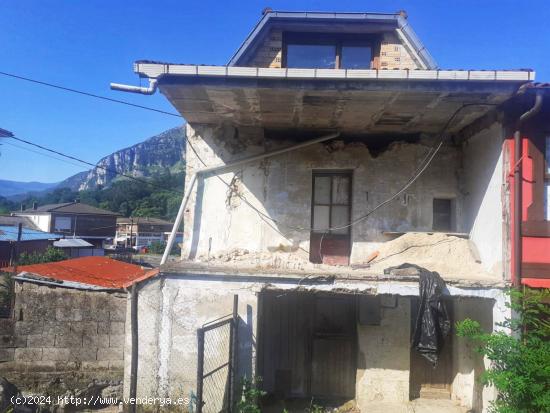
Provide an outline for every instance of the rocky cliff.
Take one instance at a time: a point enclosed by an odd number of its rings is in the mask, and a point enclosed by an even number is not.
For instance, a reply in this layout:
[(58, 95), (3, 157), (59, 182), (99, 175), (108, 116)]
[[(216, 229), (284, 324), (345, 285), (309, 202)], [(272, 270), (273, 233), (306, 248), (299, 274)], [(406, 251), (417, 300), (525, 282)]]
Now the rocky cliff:
[(177, 127), (161, 133), (133, 146), (115, 152), (103, 158), (98, 162), (98, 166), (86, 172), (79, 173), (61, 182), (57, 187), (66, 187), (76, 190), (94, 189), (100, 186), (105, 187), (115, 180), (120, 178), (121, 173), (137, 177), (150, 176), (168, 172), (175, 172), (184, 170), (185, 150), (185, 134), (184, 127)]

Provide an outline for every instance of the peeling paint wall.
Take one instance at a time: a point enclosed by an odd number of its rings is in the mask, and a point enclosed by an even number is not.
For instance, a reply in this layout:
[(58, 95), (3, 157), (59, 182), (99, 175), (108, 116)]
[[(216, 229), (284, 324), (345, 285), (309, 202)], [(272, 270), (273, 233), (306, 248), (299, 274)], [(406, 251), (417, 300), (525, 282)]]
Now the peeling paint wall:
[[(379, 153), (369, 150), (369, 143), (335, 141), (319, 144), (236, 168), (220, 175), (202, 178), (193, 192), (185, 213), (184, 246), (182, 253), (184, 258), (200, 259), (236, 248), (246, 249), (252, 252), (262, 252), (280, 248), (301, 251), (307, 258), (309, 249), (311, 214), (312, 170), (353, 169), (352, 218), (360, 217), (401, 188), (411, 177), (433, 143), (428, 136), (416, 143), (394, 142)], [(488, 269), (499, 275), (502, 251), (500, 243), (502, 229), (499, 222), (501, 212), (499, 170), (498, 126), (478, 136), (466, 149), (446, 144), (427, 170), (406, 192), (366, 220), (352, 227), (352, 243), (351, 264), (362, 263), (380, 243), (391, 239), (383, 231), (432, 231), (432, 216), (433, 198), (453, 198), (457, 231), (472, 233), (472, 239), (478, 244), (481, 256)], [(196, 126), (187, 125), (187, 138), (207, 166), (219, 165), (277, 148), (291, 145), (296, 142), (265, 139), (263, 129)], [(195, 171), (204, 166), (188, 147), (187, 170), (187, 183)], [(497, 156), (492, 168), (487, 169), (488, 161)]]
[[(258, 315), (258, 294), (265, 289), (323, 292), (392, 295), (396, 302), (383, 300), (381, 326), (358, 326), (358, 368), (356, 376), (356, 391), (358, 403), (366, 405), (374, 401), (406, 403), (409, 397), (410, 341), (410, 297), (418, 295), (418, 283), (382, 282), (354, 282), (338, 281), (328, 284), (301, 284), (297, 281), (260, 280), (253, 277), (194, 277), (167, 275), (150, 281), (139, 291), (139, 341), (138, 396), (185, 397), (196, 390), (197, 346), (196, 330), (208, 322), (231, 313), (234, 294), (238, 294), (240, 323), (239, 334), (238, 375), (251, 377), (255, 374)], [(463, 288), (449, 286), (449, 292), (458, 302), (455, 313), (456, 320), (466, 317), (483, 317), (482, 324), (491, 330), (506, 314), (504, 293), (501, 289)], [(474, 389), (476, 375), (471, 374), (471, 365), (478, 369), (479, 363), (464, 343), (458, 343), (455, 358), (458, 362), (453, 383), (453, 398), (466, 406), (481, 404), (485, 405), (495, 396), (491, 389)], [(130, 361), (127, 357), (125, 368), (125, 394), (128, 395)], [(224, 357), (214, 353), (223, 350), (223, 346), (206, 348), (212, 358)], [(126, 353), (130, 354), (131, 328), (127, 327)]]

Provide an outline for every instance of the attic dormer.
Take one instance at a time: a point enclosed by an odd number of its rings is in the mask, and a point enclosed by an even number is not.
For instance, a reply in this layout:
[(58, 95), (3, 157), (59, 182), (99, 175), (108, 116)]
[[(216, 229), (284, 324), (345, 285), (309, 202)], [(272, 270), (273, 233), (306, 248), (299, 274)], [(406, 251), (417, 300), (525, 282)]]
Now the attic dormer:
[(367, 13), (281, 12), (265, 10), (262, 18), (229, 62), (230, 66), (286, 68), (359, 69), (436, 69), (437, 66), (408, 23), (405, 12), (391, 14)]

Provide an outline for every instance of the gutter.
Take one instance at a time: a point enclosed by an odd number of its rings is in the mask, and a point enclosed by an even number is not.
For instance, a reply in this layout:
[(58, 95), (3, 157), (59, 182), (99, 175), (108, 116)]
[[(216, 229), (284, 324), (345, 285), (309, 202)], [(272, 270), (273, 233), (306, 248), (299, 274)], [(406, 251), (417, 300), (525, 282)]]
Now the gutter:
[[(522, 250), (522, 210), (523, 206), (522, 193), (522, 170), (523, 148), (521, 134), (521, 128), (523, 124), (537, 114), (541, 110), (543, 99), (543, 91), (537, 88), (536, 93), (535, 102), (531, 109), (521, 115), (517, 120), (514, 135), (514, 203), (514, 212), (513, 216), (514, 230), (513, 244), (514, 250), (514, 266), (513, 270), (514, 276), (513, 283), (515, 287), (521, 286)], [(525, 88), (520, 88), (517, 94), (524, 94)]]
[(194, 186), (199, 176), (203, 176), (210, 173), (218, 173), (225, 170), (248, 163), (260, 160), (306, 147), (314, 144), (319, 143), (338, 137), (340, 133), (336, 132), (292, 146), (251, 156), (222, 165), (212, 167), (208, 167), (201, 169), (194, 173), (189, 183), (179, 208), (178, 213), (171, 232), (164, 252), (161, 260), (160, 265), (164, 265), (174, 244), (178, 228), (182, 221), (184, 212)]
[(120, 91), (148, 95), (152, 95), (156, 92), (158, 85), (158, 79), (149, 79), (149, 87), (141, 87), (129, 85), (120, 84), (116, 83), (110, 83), (111, 90), (115, 90)]

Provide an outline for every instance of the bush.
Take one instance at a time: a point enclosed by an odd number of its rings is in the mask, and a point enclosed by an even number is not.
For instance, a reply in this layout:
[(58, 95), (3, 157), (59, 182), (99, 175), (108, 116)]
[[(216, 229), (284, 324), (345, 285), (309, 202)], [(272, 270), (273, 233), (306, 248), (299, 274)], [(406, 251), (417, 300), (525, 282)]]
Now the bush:
[(66, 255), (59, 249), (50, 246), (43, 252), (36, 252), (28, 253), (24, 252), (19, 255), (18, 261), (18, 265), (27, 265), (59, 261), (67, 259)]
[[(158, 241), (154, 241), (146, 248), (148, 248), (148, 252), (152, 254), (163, 254), (166, 247), (166, 243), (164, 242)], [(174, 244), (174, 245), (171, 251), (171, 255), (177, 255), (181, 254), (181, 250), (177, 244)]]
[(457, 323), (457, 336), (469, 338), (477, 343), (477, 351), (490, 360), (491, 364), (488, 370), (481, 375), (481, 382), (485, 385), (492, 385), (498, 390), (498, 396), (491, 406), (490, 411), (496, 413), (529, 413), (550, 412), (550, 308), (548, 304), (550, 297), (550, 290), (528, 290), (524, 293), (515, 290), (510, 292), (511, 299), (509, 306), (517, 316), (512, 319), (508, 319), (500, 325), (511, 330), (511, 335), (502, 332), (484, 333), (478, 322), (470, 319)]

